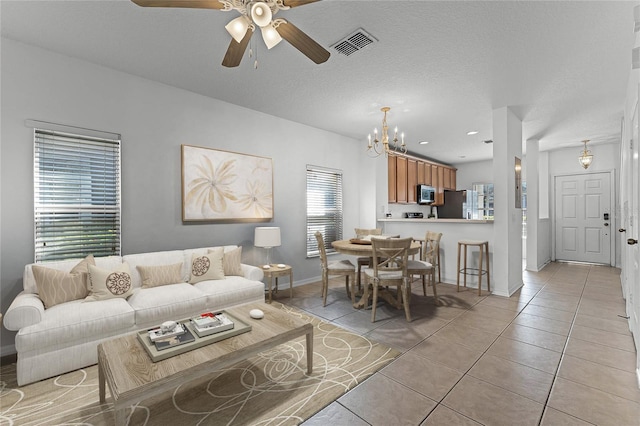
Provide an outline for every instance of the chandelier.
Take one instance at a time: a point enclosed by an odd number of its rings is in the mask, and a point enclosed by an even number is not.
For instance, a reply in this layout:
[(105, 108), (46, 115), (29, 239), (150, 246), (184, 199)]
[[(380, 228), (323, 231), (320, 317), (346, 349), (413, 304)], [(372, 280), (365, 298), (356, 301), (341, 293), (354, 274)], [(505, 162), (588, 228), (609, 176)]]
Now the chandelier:
[(578, 160), (581, 166), (585, 169), (587, 169), (591, 164), (593, 160), (593, 156), (589, 150), (587, 150), (587, 142), (589, 142), (589, 140), (584, 140), (582, 141), (584, 144), (584, 148), (581, 154), (578, 158)]
[(384, 114), (382, 125), (382, 131), (381, 140), (378, 139), (378, 132), (376, 127), (374, 130), (374, 140), (371, 139), (371, 134), (368, 135), (368, 146), (367, 151), (371, 157), (378, 157), (384, 153), (387, 156), (404, 154), (408, 151), (404, 139), (404, 133), (401, 133), (401, 144), (398, 146), (398, 130), (397, 126), (395, 127), (393, 141), (393, 147), (390, 146), (388, 131), (387, 116), (387, 112), (392, 108), (388, 107), (384, 107), (380, 109)]

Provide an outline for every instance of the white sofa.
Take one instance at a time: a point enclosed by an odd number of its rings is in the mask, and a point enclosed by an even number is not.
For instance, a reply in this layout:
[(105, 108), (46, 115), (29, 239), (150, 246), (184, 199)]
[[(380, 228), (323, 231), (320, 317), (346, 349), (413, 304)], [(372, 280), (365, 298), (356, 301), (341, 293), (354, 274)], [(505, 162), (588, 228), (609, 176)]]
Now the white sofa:
[[(202, 281), (195, 284), (188, 284), (191, 271), (191, 260), (194, 253), (200, 255), (207, 253), (210, 248), (204, 248), (95, 258), (96, 267), (112, 270), (124, 262), (129, 263), (133, 294), (127, 298), (117, 298), (88, 302), (83, 299), (62, 303), (46, 309), (40, 298), (32, 269), (33, 263), (25, 266), (23, 281), (23, 290), (12, 303), (2, 320), (7, 329), (18, 332), (15, 339), (17, 355), (17, 381), (20, 386), (97, 363), (97, 345), (101, 342), (119, 335), (158, 325), (164, 321), (184, 318), (210, 310), (217, 310), (258, 301), (264, 301), (263, 271), (257, 267), (241, 264), (243, 276), (227, 276), (223, 279)], [(155, 266), (176, 264), (183, 262), (182, 275), (185, 282), (147, 288), (141, 288), (141, 278), (136, 266)], [(79, 259), (43, 263), (39, 265), (68, 272), (78, 263)], [(237, 246), (224, 246), (226, 253)]]

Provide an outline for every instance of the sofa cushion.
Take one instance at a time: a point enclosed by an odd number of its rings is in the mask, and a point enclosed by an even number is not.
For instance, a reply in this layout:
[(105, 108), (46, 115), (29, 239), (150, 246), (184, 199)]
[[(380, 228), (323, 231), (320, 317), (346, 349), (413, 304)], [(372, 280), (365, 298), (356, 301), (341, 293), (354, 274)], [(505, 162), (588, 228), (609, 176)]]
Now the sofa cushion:
[(241, 246), (229, 251), (225, 251), (223, 257), (223, 267), (225, 276), (243, 276), (243, 272), (241, 266), (242, 247)]
[(87, 302), (112, 298), (125, 298), (131, 295), (133, 291), (129, 265), (125, 262), (113, 270), (109, 270), (97, 267), (89, 264), (89, 294), (85, 299)]
[(223, 248), (212, 249), (209, 253), (200, 255), (194, 254), (191, 261), (191, 276), (189, 282), (193, 284), (205, 280), (220, 280), (225, 278), (223, 266)]
[[(38, 265), (67, 272), (70, 272), (83, 259), (75, 258), (77, 259), (71, 259), (55, 261), (50, 261), (38, 263)], [(29, 264), (25, 266), (23, 277), (23, 287), (26, 293), (37, 293), (38, 291), (32, 268), (36, 264)], [(98, 257), (94, 259), (96, 266), (107, 269), (111, 269), (116, 267), (122, 263), (122, 258), (119, 256), (109, 256), (105, 257)]]
[(96, 265), (93, 256), (89, 255), (74, 267), (69, 273), (56, 269), (46, 267), (39, 265), (33, 265), (32, 269), (38, 290), (38, 294), (44, 304), (45, 308), (49, 308), (58, 304), (74, 300), (82, 299), (87, 296), (87, 287), (88, 265)]
[(222, 280), (210, 280), (199, 282), (193, 286), (207, 295), (207, 309), (213, 310), (217, 310), (241, 304), (257, 301), (264, 301), (264, 285), (262, 282), (250, 280), (243, 277), (233, 276), (229, 276)]
[[(143, 253), (127, 255), (123, 256), (123, 262), (127, 262), (130, 266), (134, 289), (142, 287), (142, 278), (139, 271), (138, 266), (156, 266), (171, 265), (185, 262), (183, 250), (174, 250), (172, 251), (166, 251)], [(181, 274), (181, 279), (175, 282), (188, 282), (189, 274), (185, 273), (185, 269), (190, 270), (190, 260), (185, 266), (184, 264)]]
[(128, 300), (128, 302), (135, 312), (136, 318), (136, 325), (139, 327), (148, 327), (157, 325), (167, 320), (177, 320), (191, 316), (202, 312), (206, 309), (207, 295), (187, 283), (181, 283), (156, 287), (136, 289), (134, 293)]
[(170, 265), (148, 266), (139, 265), (136, 267), (141, 276), (142, 288), (148, 288), (170, 284), (174, 284), (183, 282), (182, 277), (182, 262)]
[(58, 347), (66, 343), (74, 343), (98, 340), (106, 335), (118, 332), (128, 331), (135, 326), (135, 312), (125, 299), (114, 298), (85, 304), (83, 300), (77, 300), (57, 305), (45, 310), (41, 322), (21, 329), (16, 337), (16, 348), (18, 352), (38, 349), (42, 351), (49, 347)]

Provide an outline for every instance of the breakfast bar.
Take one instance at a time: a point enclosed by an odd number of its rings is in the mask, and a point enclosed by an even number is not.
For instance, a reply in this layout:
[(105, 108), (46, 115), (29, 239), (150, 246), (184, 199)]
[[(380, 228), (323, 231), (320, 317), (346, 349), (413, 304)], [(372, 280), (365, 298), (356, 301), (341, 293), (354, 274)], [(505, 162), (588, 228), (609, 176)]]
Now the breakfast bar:
[[(490, 272), (493, 273), (494, 228), (492, 220), (417, 218), (380, 218), (377, 225), (382, 228), (384, 234), (398, 234), (404, 237), (411, 236), (417, 239), (423, 239), (427, 231), (439, 232), (443, 233), (440, 245), (440, 264), (442, 281), (450, 283), (456, 283), (457, 275), (457, 242), (463, 240), (480, 240), (489, 242)], [(469, 256), (469, 263), (477, 265), (479, 260), (477, 252)]]

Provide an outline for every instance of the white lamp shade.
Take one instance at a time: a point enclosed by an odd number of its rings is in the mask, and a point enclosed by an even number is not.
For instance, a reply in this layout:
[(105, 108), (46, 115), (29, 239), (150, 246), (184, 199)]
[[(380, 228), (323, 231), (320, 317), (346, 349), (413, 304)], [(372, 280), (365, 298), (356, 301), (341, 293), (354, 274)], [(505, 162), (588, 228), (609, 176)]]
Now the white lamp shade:
[(267, 26), (271, 23), (272, 17), (272, 13), (270, 7), (266, 3), (262, 2), (255, 2), (251, 7), (251, 17), (255, 24), (261, 27)]
[(282, 38), (275, 28), (271, 25), (266, 26), (261, 28), (261, 30), (263, 39), (268, 49), (270, 49), (275, 46), (282, 41)]
[(281, 241), (280, 228), (278, 227), (255, 227), (254, 244), (257, 247), (261, 247), (266, 248), (277, 247), (281, 245)]
[(248, 29), (249, 23), (245, 16), (241, 16), (234, 19), (228, 23), (225, 27), (229, 34), (233, 37), (236, 42), (240, 43), (245, 36)]

